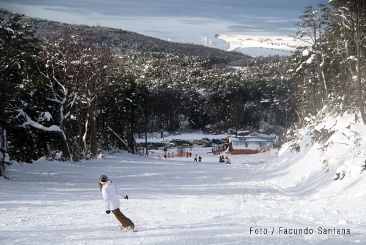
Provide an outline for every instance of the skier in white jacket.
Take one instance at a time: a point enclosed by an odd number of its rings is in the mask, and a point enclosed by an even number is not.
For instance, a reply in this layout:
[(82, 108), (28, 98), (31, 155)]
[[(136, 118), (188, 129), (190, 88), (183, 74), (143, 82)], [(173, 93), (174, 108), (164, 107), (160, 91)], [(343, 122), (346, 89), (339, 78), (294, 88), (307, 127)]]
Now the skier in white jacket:
[(103, 174), (103, 175), (100, 176), (100, 190), (101, 190), (105, 206), (106, 214), (110, 214), (111, 211), (119, 221), (121, 223), (120, 230), (124, 231), (133, 230), (134, 230), (134, 223), (121, 212), (119, 208), (121, 204), (118, 195), (124, 196), (125, 199), (128, 199), (128, 196), (121, 190), (110, 180), (109, 180), (107, 176)]

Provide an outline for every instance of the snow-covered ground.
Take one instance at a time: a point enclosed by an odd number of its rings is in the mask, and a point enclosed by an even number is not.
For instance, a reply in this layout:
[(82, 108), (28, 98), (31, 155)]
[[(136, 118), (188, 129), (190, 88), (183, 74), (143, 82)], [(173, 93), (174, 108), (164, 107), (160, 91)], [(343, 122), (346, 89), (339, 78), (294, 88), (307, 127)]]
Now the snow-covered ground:
[[(357, 147), (350, 143), (355, 132), (362, 138), (358, 145), (363, 147), (363, 125), (351, 123), (347, 129), (347, 123), (352, 121), (352, 117), (345, 117), (325, 121), (318, 127), (338, 129), (326, 142), (333, 142), (326, 150), (320, 145), (311, 142), (305, 129), (300, 144), (301, 151), (297, 153), (284, 149), (279, 152), (273, 151), (256, 155), (228, 156), (232, 161), (231, 166), (218, 162), (218, 156), (209, 155), (206, 148), (193, 148), (193, 154), (199, 154), (203, 157), (202, 162), (194, 162), (192, 158), (159, 159), (156, 152), (153, 157), (137, 156), (125, 153), (111, 155), (105, 154), (103, 159), (90, 160), (77, 163), (40, 160), (32, 164), (13, 164), (6, 172), (11, 180), (0, 179), (0, 244), (189, 244), (366, 244), (366, 209), (365, 205), (366, 189), (365, 173), (361, 173), (355, 166), (359, 164), (357, 159), (350, 157), (350, 152), (355, 152)], [(123, 233), (118, 230), (118, 223), (112, 214), (107, 215), (104, 210), (98, 183), (100, 174), (105, 174), (129, 195), (129, 200), (124, 200), (121, 196), (121, 211), (134, 222), (139, 232), (131, 233)], [(336, 172), (346, 168), (349, 167), (343, 180), (332, 181)], [(182, 136), (179, 138), (189, 138), (193, 136)], [(323, 171), (326, 164), (327, 171)]]
[(221, 34), (216, 37), (226, 42), (229, 46), (227, 50), (229, 51), (233, 51), (239, 48), (262, 48), (283, 51), (290, 52), (295, 50), (297, 46), (309, 46), (308, 42), (301, 41), (289, 36), (265, 36), (243, 35), (225, 34)]

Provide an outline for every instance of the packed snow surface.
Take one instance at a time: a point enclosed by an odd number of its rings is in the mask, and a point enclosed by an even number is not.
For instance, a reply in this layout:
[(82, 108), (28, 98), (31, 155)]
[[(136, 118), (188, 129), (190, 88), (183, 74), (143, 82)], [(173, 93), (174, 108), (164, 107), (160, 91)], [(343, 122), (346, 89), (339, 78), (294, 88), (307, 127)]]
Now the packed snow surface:
[[(348, 154), (349, 148), (345, 147), (334, 148), (334, 158), (329, 160), (329, 171), (325, 172), (319, 158), (317, 146), (308, 147), (304, 143), (304, 150), (299, 153), (284, 150), (279, 152), (274, 151), (253, 155), (228, 156), (233, 164), (218, 163), (219, 157), (208, 154), (209, 148), (192, 148), (192, 158), (185, 157), (164, 159), (157, 150), (151, 157), (138, 156), (125, 153), (105, 154), (103, 158), (75, 163), (39, 160), (32, 164), (13, 164), (6, 173), (10, 180), (0, 179), (0, 244), (179, 244), (183, 245), (202, 244), (366, 244), (366, 210), (365, 206), (366, 182), (363, 173), (358, 172), (341, 180), (334, 181), (333, 179), (339, 165), (335, 159)], [(121, 211), (135, 223), (138, 232), (119, 232), (118, 223), (113, 214), (106, 214), (103, 205), (102, 197), (98, 187), (100, 174), (106, 174), (114, 183), (128, 194), (129, 200), (122, 199)], [(194, 154), (202, 155), (202, 162), (193, 162)], [(332, 137), (338, 137), (336, 132)]]

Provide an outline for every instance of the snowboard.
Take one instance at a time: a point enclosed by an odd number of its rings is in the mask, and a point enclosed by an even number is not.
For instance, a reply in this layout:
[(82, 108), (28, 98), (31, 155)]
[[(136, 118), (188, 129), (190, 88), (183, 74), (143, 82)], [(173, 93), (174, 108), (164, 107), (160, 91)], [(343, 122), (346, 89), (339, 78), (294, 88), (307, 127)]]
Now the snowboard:
[(126, 230), (128, 231), (124, 230), (118, 230), (123, 233), (127, 233), (138, 232), (138, 230)]
[(135, 229), (134, 230), (130, 229), (123, 229), (123, 231), (121, 226), (119, 226), (119, 230), (124, 233), (137, 232), (139, 231)]

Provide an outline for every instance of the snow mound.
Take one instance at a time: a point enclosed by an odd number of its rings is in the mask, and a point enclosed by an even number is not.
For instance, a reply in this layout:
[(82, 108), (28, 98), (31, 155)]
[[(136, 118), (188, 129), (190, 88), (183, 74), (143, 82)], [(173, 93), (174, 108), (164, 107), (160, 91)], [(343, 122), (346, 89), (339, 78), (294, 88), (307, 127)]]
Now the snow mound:
[(360, 122), (355, 122), (355, 117), (350, 114), (333, 118), (306, 118), (306, 126), (298, 130), (289, 131), (287, 136), (292, 138), (290, 141), (283, 145), (278, 154), (279, 158), (275, 161), (276, 168), (280, 166), (277, 177), (273, 179), (281, 187), (295, 192), (300, 194), (335, 195), (339, 194), (344, 191), (349, 191), (350, 187), (354, 186), (359, 182), (366, 183), (362, 169), (365, 164), (366, 150), (366, 127)]

